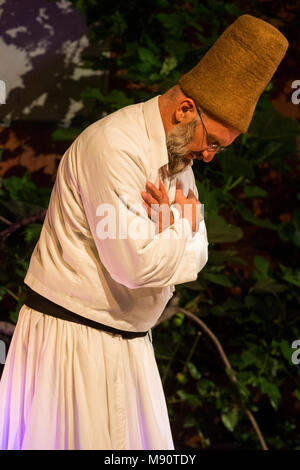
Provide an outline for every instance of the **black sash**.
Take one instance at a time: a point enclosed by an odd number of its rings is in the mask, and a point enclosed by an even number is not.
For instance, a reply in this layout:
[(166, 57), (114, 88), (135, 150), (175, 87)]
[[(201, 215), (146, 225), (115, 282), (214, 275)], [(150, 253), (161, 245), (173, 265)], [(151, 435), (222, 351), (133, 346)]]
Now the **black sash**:
[(77, 314), (57, 304), (42, 296), (38, 293), (33, 290), (27, 285), (25, 283), (25, 299), (24, 303), (29, 307), (40, 312), (41, 313), (65, 320), (77, 323), (97, 329), (107, 331), (111, 333), (116, 334), (122, 335), (123, 338), (128, 339), (145, 336), (147, 335), (148, 331), (144, 332), (133, 332), (116, 329), (114, 328), (94, 321)]

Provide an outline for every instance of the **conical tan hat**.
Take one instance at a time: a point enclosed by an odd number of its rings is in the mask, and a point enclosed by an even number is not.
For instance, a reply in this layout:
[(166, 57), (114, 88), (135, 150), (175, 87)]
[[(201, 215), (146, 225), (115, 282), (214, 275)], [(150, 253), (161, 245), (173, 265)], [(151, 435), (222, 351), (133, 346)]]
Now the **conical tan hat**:
[(225, 30), (194, 68), (180, 78), (179, 84), (184, 93), (191, 98), (201, 107), (222, 122), (235, 128), (242, 133), (246, 132), (250, 124), (258, 99), (267, 86), (284, 56), (288, 47), (288, 42), (282, 33), (269, 23), (250, 15), (242, 15)]

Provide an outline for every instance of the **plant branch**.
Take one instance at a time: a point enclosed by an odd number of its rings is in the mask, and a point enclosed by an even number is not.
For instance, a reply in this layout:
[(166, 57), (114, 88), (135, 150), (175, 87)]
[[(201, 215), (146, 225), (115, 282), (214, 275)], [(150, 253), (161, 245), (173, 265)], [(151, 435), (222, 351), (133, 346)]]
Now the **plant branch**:
[(9, 225), (10, 225), (13, 223), (11, 222), (2, 216), (0, 216), (0, 220), (1, 220), (5, 223)]
[(11, 223), (9, 227), (6, 229), (0, 232), (1, 244), (3, 244), (6, 239), (15, 231), (19, 228), (25, 225), (27, 225), (36, 221), (37, 220), (42, 219), (44, 218), (46, 213), (46, 209), (38, 213), (26, 218), (20, 220), (20, 221), (13, 223)]
[[(201, 327), (212, 340), (216, 346), (224, 364), (226, 368), (228, 368), (231, 372), (230, 379), (235, 383), (237, 379), (235, 374), (220, 342), (213, 332), (209, 329), (205, 323), (195, 315), (187, 310), (182, 308), (177, 308), (176, 311), (182, 313), (200, 325)], [(253, 415), (250, 410), (246, 409), (245, 411), (257, 435), (263, 449), (264, 450), (268, 450), (266, 443), (258, 425)]]
[(19, 297), (14, 294), (11, 290), (7, 288), (6, 291), (6, 292), (12, 296), (15, 300), (19, 301)]
[[(220, 342), (216, 336), (204, 322), (199, 318), (195, 315), (189, 311), (178, 306), (179, 302), (178, 296), (174, 296), (171, 300), (158, 320), (155, 327), (160, 323), (167, 320), (172, 317), (176, 313), (181, 313), (188, 317), (197, 323), (211, 339), (216, 346), (219, 353), (226, 368), (231, 371), (230, 378), (233, 382), (237, 381), (236, 375), (235, 375), (230, 363), (224, 350)], [(263, 449), (264, 450), (268, 450), (266, 443), (259, 427), (253, 415), (250, 410), (246, 409), (245, 411), (257, 435)]]

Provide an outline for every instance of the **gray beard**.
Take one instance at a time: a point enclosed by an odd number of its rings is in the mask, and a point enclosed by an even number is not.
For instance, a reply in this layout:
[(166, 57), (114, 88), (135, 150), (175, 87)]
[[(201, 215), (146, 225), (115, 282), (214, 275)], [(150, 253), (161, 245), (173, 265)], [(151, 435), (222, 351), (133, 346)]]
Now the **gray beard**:
[(167, 134), (166, 142), (169, 160), (168, 165), (166, 172), (169, 178), (172, 178), (186, 168), (186, 167), (191, 165), (191, 160), (183, 159), (191, 152), (188, 148), (188, 146), (194, 137), (199, 120), (195, 118), (186, 124), (179, 124), (171, 131)]

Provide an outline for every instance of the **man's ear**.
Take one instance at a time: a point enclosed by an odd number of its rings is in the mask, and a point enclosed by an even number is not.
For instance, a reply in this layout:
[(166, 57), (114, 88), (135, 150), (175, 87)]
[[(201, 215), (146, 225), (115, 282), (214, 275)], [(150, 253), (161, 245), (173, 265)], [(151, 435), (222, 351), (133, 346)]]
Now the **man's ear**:
[(196, 108), (194, 103), (192, 99), (188, 98), (183, 98), (178, 104), (175, 110), (175, 121), (178, 123), (183, 123), (188, 122), (195, 116)]

